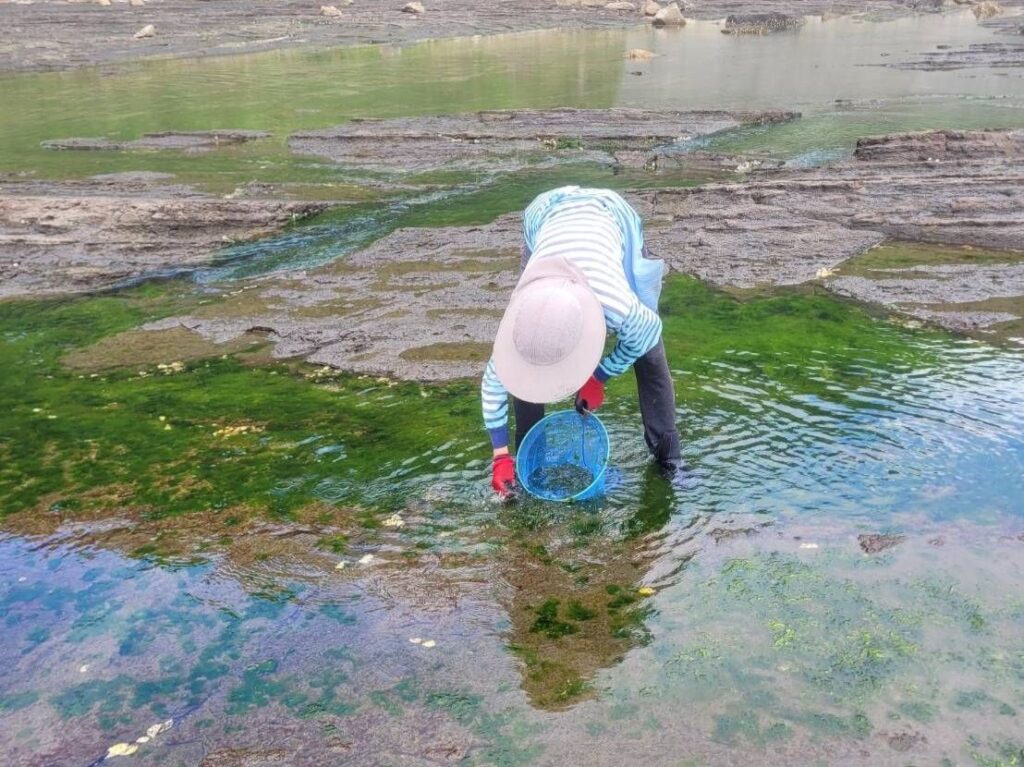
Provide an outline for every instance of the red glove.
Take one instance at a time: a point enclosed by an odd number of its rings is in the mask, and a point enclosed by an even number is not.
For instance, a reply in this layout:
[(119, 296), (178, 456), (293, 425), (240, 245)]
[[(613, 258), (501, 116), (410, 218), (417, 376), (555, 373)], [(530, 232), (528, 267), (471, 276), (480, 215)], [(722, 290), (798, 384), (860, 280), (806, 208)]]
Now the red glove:
[(604, 383), (592, 375), (578, 392), (575, 403), (576, 410), (581, 413), (595, 411), (603, 404), (605, 387)]
[(513, 457), (509, 454), (504, 454), (494, 457), (492, 471), (492, 487), (503, 500), (514, 495), (516, 490), (515, 466)]

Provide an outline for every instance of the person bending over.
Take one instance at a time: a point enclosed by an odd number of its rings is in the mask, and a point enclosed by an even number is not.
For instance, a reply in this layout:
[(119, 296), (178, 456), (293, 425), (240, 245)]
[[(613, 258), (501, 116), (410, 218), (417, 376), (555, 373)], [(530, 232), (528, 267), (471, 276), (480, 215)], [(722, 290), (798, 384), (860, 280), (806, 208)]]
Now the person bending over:
[[(504, 499), (516, 494), (515, 463), (509, 448), (508, 403), (510, 394), (515, 414), (517, 447), (530, 428), (544, 416), (544, 405), (575, 394), (575, 407), (582, 413), (596, 410), (603, 404), (607, 379), (633, 368), (637, 379), (645, 439), (654, 457), (665, 472), (674, 475), (680, 465), (680, 444), (675, 422), (675, 395), (662, 341), (662, 323), (657, 310), (664, 268), (662, 261), (647, 258), (640, 216), (617, 194), (608, 190), (564, 187), (539, 195), (524, 212), (524, 242), (521, 275), (499, 326), (481, 386), (483, 416), (493, 449), (492, 487)], [(609, 354), (603, 357), (607, 332), (616, 335), (616, 342)]]

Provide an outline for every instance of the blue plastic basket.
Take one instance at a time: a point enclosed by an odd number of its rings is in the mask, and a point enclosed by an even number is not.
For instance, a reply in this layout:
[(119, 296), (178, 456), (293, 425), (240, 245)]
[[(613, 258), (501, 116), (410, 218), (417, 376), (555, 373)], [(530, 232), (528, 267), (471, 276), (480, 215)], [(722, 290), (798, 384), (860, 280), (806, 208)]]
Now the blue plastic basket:
[(596, 415), (582, 416), (573, 409), (551, 413), (533, 426), (522, 441), (517, 452), (516, 465), (520, 485), (532, 495), (545, 500), (560, 501), (588, 500), (603, 493), (610, 448), (607, 431)]

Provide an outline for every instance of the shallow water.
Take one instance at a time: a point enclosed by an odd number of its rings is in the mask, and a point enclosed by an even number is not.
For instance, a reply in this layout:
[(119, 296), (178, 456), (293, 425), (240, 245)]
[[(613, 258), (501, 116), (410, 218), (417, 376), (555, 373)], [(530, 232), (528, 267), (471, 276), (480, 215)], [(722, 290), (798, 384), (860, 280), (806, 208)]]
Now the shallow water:
[[(546, 31), (494, 37), (434, 41), (399, 47), (375, 46), (308, 51), (283, 51), (205, 60), (152, 61), (105, 69), (0, 77), (5, 109), (0, 114), (0, 171), (30, 171), (48, 178), (133, 170), (173, 172), (181, 180), (225, 191), (252, 180), (334, 185), (359, 181), (318, 163), (288, 155), (283, 140), (297, 130), (331, 126), (355, 117), (388, 117), (501, 108), (569, 106), (710, 109), (796, 108), (812, 118), (797, 126), (778, 126), (781, 152), (794, 154), (849, 145), (857, 134), (932, 127), (1014, 127), (1024, 125), (1024, 82), (1019, 69), (971, 69), (930, 72), (892, 69), (879, 64), (911, 59), (939, 44), (957, 47), (1000, 39), (965, 11), (874, 23), (845, 19), (824, 22), (812, 17), (798, 32), (760, 37), (722, 35), (718, 23), (694, 21), (682, 30)], [(153, 152), (57, 152), (41, 149), (39, 141), (80, 136), (127, 139), (158, 130), (207, 130), (212, 128), (267, 130), (274, 138), (210, 153)], [(625, 60), (624, 53), (635, 46), (651, 49), (660, 55), (647, 62)], [(340, 190), (362, 200), (368, 192), (345, 188)], [(791, 131), (808, 131), (796, 142)]]
[[(673, 487), (648, 464), (633, 383), (616, 379), (601, 414), (613, 444), (608, 493), (587, 505), (494, 504), (487, 486), (489, 460), (473, 383), (429, 388), (277, 364), (257, 356), (79, 373), (63, 366), (64, 355), (131, 328), (217, 300), (191, 283), (157, 284), (80, 300), (0, 304), (0, 437), (0, 664), (0, 751), (12, 765), (95, 764), (117, 743), (142, 764), (574, 764), (585, 748), (588, 764), (1019, 764), (1024, 757), (1024, 357), (1021, 353), (889, 321), (810, 290), (739, 302), (679, 276), (668, 284), (662, 306), (687, 471)], [(907, 72), (873, 67), (880, 52), (912, 55), (938, 42), (964, 44), (990, 35), (961, 13), (872, 26), (847, 21), (812, 23), (796, 34), (737, 40), (699, 23), (677, 32), (546, 33), (378, 49), (296, 52), (4, 79), (0, 168), (57, 176), (135, 169), (164, 170), (219, 190), (252, 180), (358, 184), (335, 169), (287, 156), (281, 140), (292, 130), (333, 124), (352, 116), (561, 104), (802, 108), (802, 122), (717, 137), (708, 144), (814, 162), (849, 149), (855, 136), (881, 129), (1022, 125), (1021, 80), (1011, 73)], [(509, 179), (460, 179), (462, 195), (361, 207), (223, 254), (223, 263), (200, 274), (204, 283), (335, 259), (395, 226), (488, 221), (566, 173), (536, 169)], [(44, 138), (214, 127), (273, 130), (276, 139), (198, 156), (174, 153), (46, 152), (35, 147)], [(642, 182), (586, 167), (570, 178), (628, 185)], [(621, 60), (636, 45), (666, 54), (645, 64)], [(835, 61), (838, 38), (851, 54)]]
[[(39, 414), (8, 414), (6, 427), (32, 418), (45, 435), (36, 448), (63, 465), (74, 486), (5, 519), (0, 574), (5, 629), (2, 746), (14, 764), (88, 763), (166, 720), (174, 725), (138, 746), (134, 759), (158, 764), (287, 757), (293, 764), (385, 764), (400, 757), (484, 764), (558, 764), (585, 743), (595, 763), (677, 764), (680, 750), (698, 764), (769, 758), (789, 762), (905, 764), (905, 741), (923, 761), (988, 764), (1015, 752), (1024, 668), (1022, 581), (1024, 518), (1024, 357), (1017, 353), (880, 321), (828, 298), (799, 295), (739, 302), (678, 279), (666, 291), (664, 308), (688, 473), (675, 489), (651, 470), (629, 381), (614, 381), (602, 419), (610, 430), (615, 478), (605, 499), (574, 507), (530, 501), (499, 508), (486, 491), (487, 458), (471, 388), (420, 398), (414, 391), (343, 377), (293, 379), (288, 371), (193, 365), (171, 374), (76, 377), (45, 363), (44, 346), (90, 330), (110, 309), (54, 305), (27, 333), (3, 327), (7, 354), (26, 354), (28, 378)], [(131, 443), (145, 469), (137, 487), (87, 467)], [(37, 473), (27, 461), (20, 472), (9, 464), (0, 482), (9, 512)], [(869, 557), (858, 548), (857, 535), (878, 532), (906, 536), (893, 548)], [(157, 446), (166, 422), (175, 445), (191, 458), (182, 475)], [(115, 402), (136, 439), (71, 404), (107, 413)], [(211, 416), (218, 423), (254, 424), (251, 430), (202, 427)], [(99, 492), (113, 480), (121, 488), (114, 497)], [(367, 434), (368, 423), (398, 431)]]

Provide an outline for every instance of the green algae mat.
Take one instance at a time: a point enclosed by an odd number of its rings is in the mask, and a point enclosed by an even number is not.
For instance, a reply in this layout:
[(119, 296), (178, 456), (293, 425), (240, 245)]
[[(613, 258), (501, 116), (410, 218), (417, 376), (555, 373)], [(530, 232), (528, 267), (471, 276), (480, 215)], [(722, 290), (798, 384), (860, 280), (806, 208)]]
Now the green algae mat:
[[(111, 753), (154, 764), (286, 758), (293, 764), (394, 762), (404, 755), (482, 765), (564, 764), (585, 746), (597, 765), (662, 753), (650, 763), (714, 764), (729, 758), (829, 763), (838, 758), (902, 765), (910, 752), (930, 763), (1012, 765), (1019, 757), (1024, 660), (1021, 552), (1024, 433), (1020, 354), (875, 318), (855, 307), (803, 292), (737, 301), (686, 278), (672, 279), (663, 298), (667, 347), (677, 386), (688, 475), (673, 488), (648, 467), (632, 382), (615, 380), (603, 418), (613, 434), (617, 480), (603, 501), (569, 508), (532, 501), (502, 508), (487, 493), (487, 454), (474, 383), (424, 387), (270, 362), (254, 347), (87, 372), (66, 363), (106, 339), (197, 300), (186, 286), (164, 283), (100, 297), (0, 304), (0, 389), (10, 406), (0, 413), (3, 657), (8, 670), (0, 689), (3, 750), (16, 763), (91, 762)], [(888, 532), (882, 551), (858, 544), (858, 535)]]

